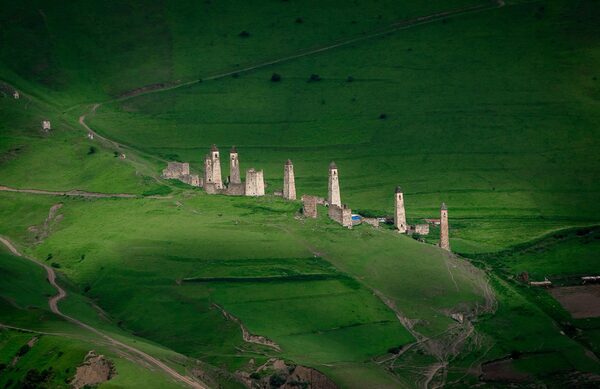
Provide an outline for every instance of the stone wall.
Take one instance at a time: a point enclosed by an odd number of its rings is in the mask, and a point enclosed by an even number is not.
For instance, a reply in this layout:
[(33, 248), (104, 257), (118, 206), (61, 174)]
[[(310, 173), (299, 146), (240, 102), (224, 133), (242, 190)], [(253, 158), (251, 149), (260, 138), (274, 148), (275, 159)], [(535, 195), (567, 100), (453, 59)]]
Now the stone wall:
[(376, 228), (379, 228), (379, 220), (376, 218), (369, 218), (363, 217), (361, 221), (372, 226)]
[(423, 235), (428, 235), (429, 233), (429, 225), (427, 224), (418, 224), (416, 225), (415, 226), (414, 231), (416, 234)]
[(247, 171), (246, 175), (245, 190), (245, 196), (264, 196), (265, 194), (264, 176), (262, 170), (258, 171), (252, 168)]
[(173, 179), (178, 179), (186, 175), (190, 175), (189, 163), (172, 162), (168, 162), (167, 168), (163, 169), (162, 174), (162, 178)]
[(227, 187), (224, 192), (224, 194), (228, 195), (237, 196), (241, 196), (245, 195), (245, 187), (244, 183), (230, 183)]
[(351, 209), (344, 205), (340, 207), (334, 204), (329, 205), (328, 213), (329, 217), (333, 220), (348, 228), (352, 228), (352, 214)]
[(302, 196), (303, 208), (303, 215), (306, 217), (317, 218), (317, 207), (318, 199), (316, 196), (304, 195)]

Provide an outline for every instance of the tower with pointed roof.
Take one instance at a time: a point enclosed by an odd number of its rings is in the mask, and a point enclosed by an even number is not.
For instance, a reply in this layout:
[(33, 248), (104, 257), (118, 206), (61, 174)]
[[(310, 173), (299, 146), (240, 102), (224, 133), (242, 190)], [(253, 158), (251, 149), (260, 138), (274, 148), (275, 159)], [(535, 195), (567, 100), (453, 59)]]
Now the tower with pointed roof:
[(329, 166), (329, 172), (328, 195), (328, 201), (329, 205), (336, 205), (341, 207), (342, 203), (341, 202), (339, 182), (338, 171), (336, 164), (332, 161)]
[(441, 212), (440, 219), (440, 242), (439, 244), (440, 248), (450, 251), (449, 235), (448, 216), (448, 210), (446, 204), (442, 203), (440, 211)]
[(223, 189), (223, 185), (220, 162), (219, 151), (216, 145), (214, 143), (211, 148), (210, 156), (212, 168), (212, 181), (215, 185), (215, 188), (219, 190)]
[(292, 162), (288, 159), (284, 166), (284, 177), (283, 194), (283, 198), (289, 200), (296, 200), (295, 178), (294, 173), (294, 168)]
[(400, 186), (397, 186), (395, 192), (395, 206), (394, 221), (394, 225), (396, 229), (399, 233), (405, 233), (407, 230), (406, 216), (405, 209), (403, 192)]
[(238, 153), (235, 146), (233, 146), (230, 152), (230, 169), (229, 184), (241, 184), (241, 179)]

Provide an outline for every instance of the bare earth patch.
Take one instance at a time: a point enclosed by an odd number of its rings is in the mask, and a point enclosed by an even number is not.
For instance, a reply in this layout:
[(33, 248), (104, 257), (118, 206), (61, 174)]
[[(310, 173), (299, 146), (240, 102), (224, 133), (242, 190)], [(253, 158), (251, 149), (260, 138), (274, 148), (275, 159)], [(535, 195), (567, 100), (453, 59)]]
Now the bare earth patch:
[(527, 381), (531, 378), (528, 374), (517, 371), (512, 364), (512, 359), (505, 359), (503, 360), (495, 361), (482, 365), (482, 370), (483, 374), (482, 379), (483, 381), (500, 382), (522, 382)]
[(559, 301), (563, 308), (570, 312), (573, 318), (583, 318), (600, 317), (600, 287), (599, 283), (594, 285), (586, 285), (552, 288), (549, 291), (554, 298)]
[(109, 380), (116, 374), (113, 362), (109, 360), (102, 355), (97, 355), (92, 349), (86, 356), (83, 363), (77, 368), (75, 376), (71, 382), (71, 387), (77, 389), (99, 384)]

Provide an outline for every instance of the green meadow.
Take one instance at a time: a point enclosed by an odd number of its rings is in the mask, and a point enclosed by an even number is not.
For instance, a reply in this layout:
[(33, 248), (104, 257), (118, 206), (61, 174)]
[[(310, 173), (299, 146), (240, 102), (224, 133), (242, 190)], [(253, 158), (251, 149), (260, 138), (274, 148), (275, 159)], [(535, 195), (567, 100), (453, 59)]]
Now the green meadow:
[[(61, 311), (156, 357), (181, 373), (200, 376), (210, 387), (242, 387), (241, 373), (254, 378), (273, 373), (258, 368), (273, 358), (317, 369), (343, 388), (456, 387), (510, 384), (487, 373), (498, 364), (528, 385), (569, 388), (587, 384), (599, 373), (599, 318), (574, 319), (545, 291), (520, 282), (518, 275), (526, 271), (532, 281), (549, 277), (556, 285), (575, 285), (582, 275), (598, 275), (598, 196), (600, 107), (598, 89), (600, 9), (593, 0), (569, 1), (313, 1), (95, 2), (87, 0), (66, 6), (41, 0), (2, 3), (0, 43), (0, 186), (63, 192), (73, 190), (138, 196), (106, 199), (0, 192), (0, 235), (8, 238), (25, 254), (54, 268), (69, 296), (59, 303)], [(77, 367), (92, 348), (115, 362), (118, 375), (99, 388), (182, 387), (166, 375), (107, 343), (100, 337), (49, 312), (47, 299), (56, 293), (41, 267), (1, 249), (0, 267), (0, 386), (15, 388), (42, 374), (47, 387), (67, 387)], [(403, 187), (409, 224), (438, 217), (441, 202), (449, 204), (452, 254), (438, 249), (439, 227), (423, 238), (398, 235), (390, 225), (343, 228), (327, 218), (327, 208), (320, 206), (318, 219), (302, 218), (300, 201), (285, 201), (272, 194), (283, 187), (283, 164), (289, 157), (294, 163), (298, 195), (327, 195), (327, 166), (333, 159), (339, 168), (342, 202), (366, 216), (392, 216), (394, 187)], [(228, 149), (236, 144), (243, 169), (265, 169), (267, 196), (258, 198), (209, 196), (201, 190), (159, 176), (168, 161), (186, 161), (201, 175), (203, 158), (213, 143), (220, 147), (223, 175), (228, 176)], [(245, 341), (240, 326), (275, 343), (277, 348)], [(101, 137), (91, 140), (79, 122), (80, 114)], [(54, 130), (42, 134), (39, 122), (50, 118)], [(53, 219), (45, 223), (52, 205), (62, 204)], [(17, 101), (11, 97), (13, 86), (22, 93)], [(24, 347), (34, 337), (39, 338), (33, 347)], [(461, 312), (463, 323), (450, 315)]]

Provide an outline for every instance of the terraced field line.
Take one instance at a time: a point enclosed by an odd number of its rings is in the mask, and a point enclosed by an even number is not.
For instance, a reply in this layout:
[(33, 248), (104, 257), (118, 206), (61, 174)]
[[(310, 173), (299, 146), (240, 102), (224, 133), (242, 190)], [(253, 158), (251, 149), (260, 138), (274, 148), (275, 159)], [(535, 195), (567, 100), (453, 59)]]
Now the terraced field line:
[(27, 259), (46, 270), (48, 282), (56, 289), (58, 293), (49, 299), (49, 306), (52, 312), (68, 321), (92, 332), (108, 341), (112, 345), (128, 351), (137, 355), (147, 362), (161, 370), (176, 380), (193, 388), (200, 389), (207, 389), (208, 387), (192, 378), (179, 373), (158, 359), (148, 354), (141, 350), (120, 341), (105, 334), (99, 330), (72, 317), (62, 313), (58, 307), (58, 303), (67, 296), (67, 292), (56, 283), (56, 274), (53, 268), (20, 253), (10, 240), (0, 236), (0, 242), (4, 244), (15, 256)]

